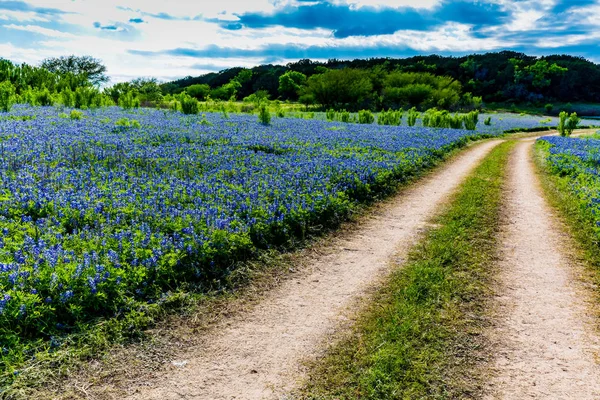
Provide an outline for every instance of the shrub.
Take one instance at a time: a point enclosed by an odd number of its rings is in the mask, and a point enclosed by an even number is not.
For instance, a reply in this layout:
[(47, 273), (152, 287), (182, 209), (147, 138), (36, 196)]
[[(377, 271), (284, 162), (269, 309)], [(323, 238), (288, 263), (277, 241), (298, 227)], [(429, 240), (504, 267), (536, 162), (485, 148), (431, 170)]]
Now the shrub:
[(475, 111), (469, 112), (469, 113), (465, 115), (463, 120), (464, 120), (465, 129), (470, 130), (475, 130), (477, 126), (478, 123), (479, 111)]
[(573, 112), (569, 117), (566, 122), (566, 129), (567, 136), (570, 136), (575, 129), (576, 129), (579, 124), (581, 120), (578, 116), (577, 113)]
[(371, 111), (367, 110), (360, 110), (358, 114), (358, 123), (361, 124), (372, 124), (375, 120), (375, 118)]
[(335, 110), (333, 109), (328, 109), (326, 112), (326, 120), (329, 121), (335, 121), (337, 114)]
[(13, 85), (8, 81), (0, 83), (0, 111), (9, 112), (11, 108), (15, 101), (15, 89)]
[(487, 117), (484, 121), (484, 125), (489, 126), (491, 125), (492, 118), (491, 117)]
[(84, 115), (83, 112), (76, 110), (72, 110), (70, 114), (70, 119), (75, 120), (80, 120), (82, 119)]
[(258, 118), (259, 122), (264, 125), (269, 125), (271, 121), (271, 115), (269, 111), (267, 106), (264, 104), (262, 104), (259, 109)]
[(544, 108), (545, 108), (547, 114), (551, 113), (554, 107), (552, 104), (546, 104)]
[(285, 112), (282, 108), (278, 108), (276, 112), (276, 116), (279, 118), (284, 118), (285, 116)]
[(187, 115), (198, 114), (199, 112), (199, 104), (197, 100), (187, 95), (181, 97), (181, 109), (183, 113)]
[(69, 88), (67, 86), (60, 94), (60, 100), (64, 106), (69, 107), (73, 107), (74, 105), (74, 95), (73, 91)]
[(136, 120), (134, 119), (122, 118), (118, 120), (117, 120), (115, 124), (116, 127), (125, 128), (140, 128), (141, 124)]
[(119, 106), (126, 110), (140, 107), (140, 103), (139, 98), (137, 98), (131, 91), (119, 97), (118, 104), (119, 102)]
[(400, 126), (403, 114), (402, 110), (394, 111), (390, 110), (388, 111), (384, 111), (380, 112), (377, 119), (377, 123), (380, 125)]
[(419, 113), (416, 109), (415, 106), (408, 111), (407, 122), (408, 126), (412, 127), (415, 126), (416, 122), (419, 117)]
[(340, 121), (345, 123), (349, 123), (351, 119), (351, 116), (349, 112), (345, 110), (343, 110), (340, 115)]
[(50, 92), (47, 88), (44, 88), (36, 92), (35, 97), (36, 104), (40, 105), (41, 106), (51, 106), (54, 104), (54, 100)]

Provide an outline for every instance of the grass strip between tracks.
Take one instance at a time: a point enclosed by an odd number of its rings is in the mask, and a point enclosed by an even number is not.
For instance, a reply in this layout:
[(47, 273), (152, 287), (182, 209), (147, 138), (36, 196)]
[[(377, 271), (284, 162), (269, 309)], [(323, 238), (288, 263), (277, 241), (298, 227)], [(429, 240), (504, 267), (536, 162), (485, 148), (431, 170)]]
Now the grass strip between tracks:
[(339, 340), (324, 357), (311, 366), (310, 378), (296, 397), (307, 399), (399, 399), (476, 397), (484, 384), (485, 339), (481, 333), (489, 321), (488, 299), (491, 293), (502, 197), (502, 190), (508, 158), (515, 141), (509, 141), (497, 146), (465, 181), (451, 200), (446, 211), (434, 221), (436, 225), (413, 250), (406, 264), (397, 268), (356, 317), (356, 324), (350, 333)]

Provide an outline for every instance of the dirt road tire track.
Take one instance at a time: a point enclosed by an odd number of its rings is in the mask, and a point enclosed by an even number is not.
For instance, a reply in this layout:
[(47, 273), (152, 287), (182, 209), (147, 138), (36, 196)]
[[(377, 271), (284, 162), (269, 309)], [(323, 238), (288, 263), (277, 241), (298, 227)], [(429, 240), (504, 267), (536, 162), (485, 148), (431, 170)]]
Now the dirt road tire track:
[(510, 162), (501, 239), (500, 286), (498, 296), (498, 323), (490, 334), (497, 353), (494, 369), (496, 377), (492, 380), (487, 399), (600, 399), (600, 368), (596, 361), (600, 344), (591, 327), (592, 321), (578, 287), (577, 269), (582, 267), (573, 264), (567, 251), (571, 239), (562, 232), (542, 194), (542, 190), (535, 174), (531, 154), (533, 140), (518, 143)]

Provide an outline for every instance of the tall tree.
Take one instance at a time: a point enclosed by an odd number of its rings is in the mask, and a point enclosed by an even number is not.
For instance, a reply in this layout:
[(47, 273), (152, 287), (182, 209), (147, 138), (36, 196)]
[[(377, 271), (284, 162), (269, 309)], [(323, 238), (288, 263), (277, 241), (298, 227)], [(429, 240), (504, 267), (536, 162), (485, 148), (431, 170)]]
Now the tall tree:
[(106, 74), (106, 66), (103, 65), (101, 60), (88, 56), (79, 56), (71, 55), (69, 56), (63, 56), (55, 58), (47, 58), (41, 63), (41, 67), (49, 71), (62, 75), (70, 73), (76, 75), (83, 76), (93, 85), (99, 85), (108, 82), (109, 78)]

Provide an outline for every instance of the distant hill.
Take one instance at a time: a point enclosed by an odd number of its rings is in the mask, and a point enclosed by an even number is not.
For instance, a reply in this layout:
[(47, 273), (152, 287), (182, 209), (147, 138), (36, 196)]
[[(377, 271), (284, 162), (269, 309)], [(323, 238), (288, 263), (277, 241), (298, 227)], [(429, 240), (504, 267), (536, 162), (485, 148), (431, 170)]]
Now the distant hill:
[[(349, 61), (333, 59), (326, 62), (313, 61), (306, 59), (284, 65), (262, 65), (252, 68), (252, 77), (238, 89), (237, 96), (243, 98), (259, 90), (266, 90), (272, 99), (278, 98), (279, 77), (289, 71), (298, 71), (309, 77), (323, 71), (323, 68), (334, 69), (349, 68), (390, 72), (397, 70), (408, 72), (427, 72), (437, 75), (449, 76), (460, 82), (464, 92), (471, 92), (473, 96), (481, 96), (485, 102), (528, 102), (537, 103), (547, 101), (574, 102), (600, 102), (600, 66), (584, 58), (566, 55), (556, 55), (537, 57), (511, 51), (498, 52), (457, 57), (447, 57), (435, 55), (397, 59), (387, 58), (360, 59)], [(196, 77), (188, 77), (161, 85), (164, 93), (177, 93), (194, 84), (208, 84), (212, 89), (224, 85), (231, 81), (244, 68), (232, 68), (215, 73), (210, 73)], [(552, 69), (553, 64), (561, 68)]]

